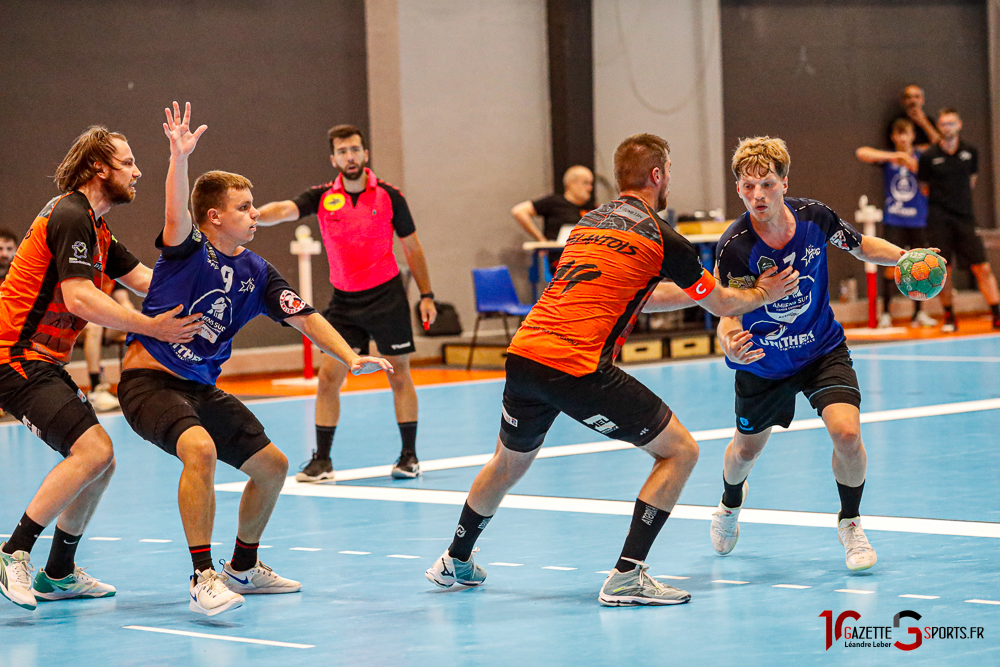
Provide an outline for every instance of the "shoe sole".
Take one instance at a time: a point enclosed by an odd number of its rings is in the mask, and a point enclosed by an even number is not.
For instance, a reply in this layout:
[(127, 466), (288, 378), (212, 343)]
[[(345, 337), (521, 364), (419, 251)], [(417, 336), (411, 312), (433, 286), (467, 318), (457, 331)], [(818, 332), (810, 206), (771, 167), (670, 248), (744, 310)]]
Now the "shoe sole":
[(228, 586), (231, 591), (242, 595), (275, 594), (293, 593), (301, 591), (301, 584), (296, 587), (278, 587), (256, 588), (237, 586)]
[(45, 601), (56, 601), (81, 598), (92, 599), (97, 599), (116, 596), (116, 591), (102, 594), (76, 593), (67, 592), (61, 593), (41, 593), (36, 590), (34, 593), (36, 598)]
[(685, 599), (677, 600), (668, 600), (630, 596), (607, 596), (599, 595), (599, 602), (605, 606), (663, 606), (684, 604), (690, 601), (690, 596)]
[(198, 604), (192, 599), (189, 603), (189, 607), (191, 611), (211, 617), (232, 609), (238, 608), (242, 606), (244, 601), (241, 599), (235, 599), (225, 605), (212, 609), (207, 609)]
[(485, 577), (482, 581), (476, 582), (470, 582), (454, 579), (449, 582), (439, 580), (431, 570), (425, 571), (426, 578), (440, 588), (449, 588), (456, 584), (469, 588), (480, 586), (485, 582)]
[(37, 601), (35, 604), (25, 603), (20, 602), (14, 599), (9, 593), (6, 587), (0, 586), (0, 594), (1, 594), (10, 601), (17, 606), (30, 611), (34, 611), (37, 607)]
[(863, 571), (872, 568), (877, 562), (877, 555), (873, 561), (869, 564), (858, 567), (853, 567), (849, 564), (847, 564), (848, 569), (852, 571)]
[(413, 479), (417, 477), (421, 474), (419, 469), (412, 473), (401, 470), (394, 468), (391, 472), (391, 477), (395, 479)]
[(305, 475), (300, 472), (296, 474), (295, 479), (298, 482), (316, 483), (319, 482), (335, 482), (335, 472), (327, 473), (323, 473), (318, 476), (312, 477)]

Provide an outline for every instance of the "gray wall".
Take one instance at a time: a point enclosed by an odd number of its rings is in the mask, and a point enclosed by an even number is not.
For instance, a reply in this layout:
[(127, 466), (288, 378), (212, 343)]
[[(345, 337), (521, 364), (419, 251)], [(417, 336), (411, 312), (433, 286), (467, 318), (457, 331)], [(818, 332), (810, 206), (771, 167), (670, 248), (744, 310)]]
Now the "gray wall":
[[(57, 192), (50, 178), (74, 138), (90, 124), (104, 124), (127, 135), (142, 173), (134, 203), (114, 210), (106, 217), (115, 234), (144, 262), (151, 265), (159, 255), (152, 244), (162, 225), (168, 146), (162, 132), (163, 108), (173, 100), (193, 102), (195, 122), (210, 125), (191, 161), (192, 176), (216, 168), (242, 173), (254, 182), (257, 203), (292, 196), (331, 177), (325, 131), (337, 121), (368, 125), (364, 6), (352, 0), (272, 0), (148, 3), (107, 0), (36, 0), (0, 4), (0, 156), (0, 224), (22, 234), (41, 207)], [(294, 224), (260, 230), (250, 248), (276, 265), (293, 284), (298, 284), (297, 264), (288, 251)], [(298, 333), (258, 317), (237, 338), (237, 347), (294, 342)], [(325, 303), (330, 293), (325, 259), (314, 263), (316, 302)], [(309, 221), (318, 237), (314, 217)]]
[[(722, 26), (726, 148), (731, 151), (740, 137), (768, 134), (786, 139), (792, 158), (788, 195), (813, 197), (825, 202), (851, 221), (861, 194), (880, 204), (884, 196), (880, 170), (857, 161), (853, 152), (861, 145), (885, 146), (885, 127), (896, 111), (899, 92), (910, 82), (925, 87), (928, 114), (945, 105), (958, 107), (964, 119), (963, 137), (980, 148), (980, 175), (975, 198), (978, 223), (993, 227), (993, 189), (986, 3), (972, 0), (925, 0), (910, 2), (848, 0), (722, 0)], [(841, 253), (831, 254), (831, 281), (863, 273), (862, 265)], [(727, 187), (727, 207), (731, 216), (744, 210), (733, 188)]]
[[(594, 83), (596, 170), (613, 186), (613, 151), (624, 137), (641, 132), (650, 132), (664, 137), (671, 144), (672, 178), (668, 206), (682, 212), (722, 207), (724, 201), (722, 95), (718, 0), (672, 0), (668, 2), (648, 2), (641, 0), (594, 0)], [(617, 193), (604, 188), (600, 194), (605, 201)]]

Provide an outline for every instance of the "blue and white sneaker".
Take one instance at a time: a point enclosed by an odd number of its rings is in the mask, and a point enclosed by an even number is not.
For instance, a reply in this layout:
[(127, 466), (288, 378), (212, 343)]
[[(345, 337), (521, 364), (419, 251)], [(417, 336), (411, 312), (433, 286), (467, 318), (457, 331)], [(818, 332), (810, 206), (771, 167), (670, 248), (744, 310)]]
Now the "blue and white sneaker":
[(226, 585), (233, 592), (244, 595), (251, 594), (276, 594), (297, 592), (301, 590), (301, 583), (278, 575), (270, 568), (259, 560), (254, 567), (245, 571), (237, 571), (233, 569), (229, 561), (221, 561), (223, 565), (223, 573), (227, 576)]
[(206, 569), (190, 577), (190, 602), (189, 607), (192, 611), (210, 616), (214, 616), (230, 609), (234, 609), (243, 605), (245, 598), (241, 595), (230, 590), (226, 584), (227, 574), (219, 573), (212, 569)]
[[(448, 588), (457, 583), (464, 586), (471, 587), (482, 585), (487, 575), (486, 570), (474, 563), (474, 557), (470, 555), (469, 560), (464, 562), (451, 557), (447, 549), (433, 565), (425, 571), (425, 577), (439, 587)], [(480, 549), (476, 548), (473, 553)]]

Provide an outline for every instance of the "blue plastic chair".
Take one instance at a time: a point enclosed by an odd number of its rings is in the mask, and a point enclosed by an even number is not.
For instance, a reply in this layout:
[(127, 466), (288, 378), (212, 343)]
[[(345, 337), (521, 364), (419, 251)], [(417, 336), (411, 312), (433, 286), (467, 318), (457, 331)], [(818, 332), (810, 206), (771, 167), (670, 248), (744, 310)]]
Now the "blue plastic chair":
[(525, 317), (533, 306), (521, 303), (516, 293), (508, 267), (503, 265), (500, 266), (472, 270), (477, 316), (466, 370), (471, 369), (473, 354), (477, 343), (478, 329), (481, 320), (494, 317), (502, 317), (505, 333), (509, 344), (511, 337), (507, 322), (507, 316)]

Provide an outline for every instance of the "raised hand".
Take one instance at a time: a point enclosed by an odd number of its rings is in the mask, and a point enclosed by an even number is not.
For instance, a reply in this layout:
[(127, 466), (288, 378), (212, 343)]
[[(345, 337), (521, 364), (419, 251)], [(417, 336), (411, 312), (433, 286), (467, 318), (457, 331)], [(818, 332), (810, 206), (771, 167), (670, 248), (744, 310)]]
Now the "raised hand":
[(190, 127), (191, 106), (189, 102), (185, 103), (185, 111), (182, 119), (178, 103), (174, 101), (172, 111), (168, 107), (165, 111), (167, 122), (163, 124), (164, 132), (170, 141), (171, 157), (187, 157), (195, 148), (199, 138), (208, 129), (206, 125), (201, 125), (192, 134)]
[(390, 373), (394, 372), (393, 368), (389, 361), (383, 358), (367, 356), (360, 356), (355, 359), (350, 368), (352, 375), (359, 375), (377, 372), (383, 370)]
[(723, 345), (724, 351), (728, 359), (735, 363), (743, 365), (753, 363), (766, 356), (761, 348), (753, 348), (753, 344), (752, 335), (747, 331), (739, 331), (724, 337), (720, 341)]
[(765, 294), (765, 303), (770, 304), (794, 293), (798, 287), (799, 272), (790, 265), (779, 273), (776, 267), (772, 267), (760, 275), (757, 281), (756, 287), (762, 289)]
[(176, 316), (183, 310), (183, 305), (179, 305), (170, 311), (162, 313), (153, 318), (153, 326), (149, 335), (160, 340), (170, 343), (183, 343), (190, 342), (194, 336), (202, 327), (200, 321), (202, 317), (201, 313), (178, 317)]

